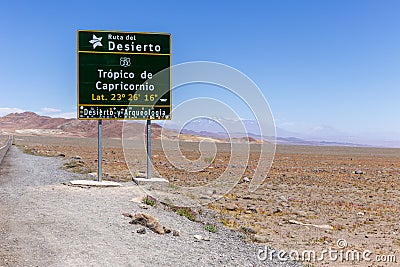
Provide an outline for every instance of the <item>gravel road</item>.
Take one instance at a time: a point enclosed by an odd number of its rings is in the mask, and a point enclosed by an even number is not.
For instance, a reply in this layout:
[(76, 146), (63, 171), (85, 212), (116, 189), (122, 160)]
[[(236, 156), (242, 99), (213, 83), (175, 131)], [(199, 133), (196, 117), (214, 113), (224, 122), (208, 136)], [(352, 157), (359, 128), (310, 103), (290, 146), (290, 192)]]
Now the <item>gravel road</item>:
[[(250, 244), (243, 241), (235, 231), (221, 229), (216, 233), (208, 233), (201, 224), (190, 221), (183, 217), (159, 207), (142, 210), (138, 204), (129, 200), (142, 195), (138, 187), (132, 183), (127, 183), (119, 188), (86, 188), (66, 186), (61, 183), (76, 179), (86, 179), (87, 177), (60, 170), (64, 159), (33, 156), (22, 153), (19, 149), (13, 146), (5, 157), (0, 169), (0, 266), (295, 266), (294, 263), (271, 261), (259, 261), (256, 255), (261, 245)], [(180, 231), (180, 237), (170, 234), (160, 235), (148, 230), (143, 234), (135, 233), (140, 226), (129, 224), (129, 219), (121, 215), (127, 212), (133, 214), (137, 212), (145, 212), (151, 214), (164, 225)], [(194, 235), (210, 236), (210, 241), (196, 241)]]

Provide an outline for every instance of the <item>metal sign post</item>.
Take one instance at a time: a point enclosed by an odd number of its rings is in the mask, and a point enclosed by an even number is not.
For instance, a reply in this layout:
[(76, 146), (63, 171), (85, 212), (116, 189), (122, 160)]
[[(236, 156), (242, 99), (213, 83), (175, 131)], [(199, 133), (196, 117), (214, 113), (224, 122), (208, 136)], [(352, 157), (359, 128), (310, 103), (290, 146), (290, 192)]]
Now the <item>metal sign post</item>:
[(102, 120), (98, 120), (98, 182), (102, 182)]
[(146, 133), (147, 155), (147, 179), (151, 179), (152, 173), (151, 156), (151, 120), (147, 120), (146, 123)]

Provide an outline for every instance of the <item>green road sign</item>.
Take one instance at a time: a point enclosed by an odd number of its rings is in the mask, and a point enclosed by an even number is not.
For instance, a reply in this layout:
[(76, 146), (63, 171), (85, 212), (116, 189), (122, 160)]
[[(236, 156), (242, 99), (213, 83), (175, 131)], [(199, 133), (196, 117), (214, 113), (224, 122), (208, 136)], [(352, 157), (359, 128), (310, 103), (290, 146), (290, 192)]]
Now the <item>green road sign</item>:
[(170, 71), (171, 61), (171, 34), (161, 33), (122, 32), (104, 31), (92, 31), (82, 30), (77, 32), (78, 58), (78, 119), (144, 119), (165, 120), (171, 118), (171, 75)]

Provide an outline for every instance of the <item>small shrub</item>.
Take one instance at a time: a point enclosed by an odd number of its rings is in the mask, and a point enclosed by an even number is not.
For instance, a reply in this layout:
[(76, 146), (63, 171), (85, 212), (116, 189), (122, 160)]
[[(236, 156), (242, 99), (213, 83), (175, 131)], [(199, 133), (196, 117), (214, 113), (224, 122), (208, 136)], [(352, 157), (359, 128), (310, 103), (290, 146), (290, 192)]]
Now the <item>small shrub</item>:
[(218, 232), (218, 228), (214, 225), (210, 224), (208, 224), (204, 226), (204, 229), (212, 233), (214, 233)]
[(175, 185), (171, 183), (169, 183), (168, 187), (169, 185), (169, 189), (170, 188), (173, 190), (178, 190), (179, 189), (178, 186)]
[(71, 161), (64, 163), (62, 169), (75, 173), (86, 174), (93, 172), (93, 170), (89, 167), (81, 160), (71, 160)]
[(178, 208), (177, 208), (175, 212), (180, 215), (185, 217), (191, 221), (196, 221), (196, 216), (194, 212), (189, 208), (185, 207), (180, 207)]
[(234, 228), (239, 228), (239, 224), (232, 220), (224, 218), (220, 219), (219, 218), (219, 222), (223, 224), (225, 226), (229, 228), (236, 229)]
[(191, 221), (196, 221), (196, 214), (191, 208), (187, 207), (176, 206), (172, 204), (172, 201), (168, 201), (167, 203), (162, 203), (164, 204), (171, 210), (181, 216), (183, 216), (190, 220)]
[(215, 159), (211, 157), (206, 157), (205, 159), (204, 157), (204, 162), (207, 164), (214, 164), (215, 163)]
[(142, 202), (147, 205), (154, 207), (156, 207), (157, 204), (156, 199), (155, 199), (150, 196), (147, 196), (143, 198)]

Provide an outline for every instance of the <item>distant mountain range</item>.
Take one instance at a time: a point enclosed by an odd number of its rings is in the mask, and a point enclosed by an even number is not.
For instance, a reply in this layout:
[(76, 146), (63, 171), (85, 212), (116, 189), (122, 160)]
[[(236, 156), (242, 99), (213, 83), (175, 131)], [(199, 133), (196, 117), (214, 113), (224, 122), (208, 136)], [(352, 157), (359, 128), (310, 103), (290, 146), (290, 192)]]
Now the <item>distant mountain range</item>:
[[(261, 135), (257, 122), (249, 120), (235, 121), (225, 121), (219, 120), (219, 123), (213, 120), (203, 119), (196, 119), (187, 124), (181, 130), (173, 121), (152, 123), (152, 139), (160, 139), (162, 134), (164, 139), (171, 140), (200, 141), (205, 139), (212, 140), (216, 142), (245, 142), (249, 143), (274, 142), (278, 144), (297, 145), (328, 146), (369, 146), (365, 144), (332, 140), (328, 139), (324, 140), (317, 140), (310, 135), (309, 137), (299, 134), (290, 132), (276, 127), (276, 138), (274, 138), (274, 129), (269, 129), (269, 135)], [(86, 120), (55, 118), (39, 115), (33, 112), (25, 112), (21, 113), (11, 113), (0, 118), (0, 134), (27, 135), (61, 136), (80, 137), (97, 137), (97, 121), (93, 120)], [(103, 137), (108, 138), (122, 138), (123, 125), (122, 121), (113, 121), (103, 120)], [(130, 138), (142, 138), (144, 133), (144, 124), (140, 122), (130, 122), (125, 124), (125, 130), (129, 131)], [(225, 129), (231, 129), (229, 135)], [(240, 127), (236, 126), (240, 122)]]
[[(269, 134), (261, 134), (260, 127), (256, 121), (250, 120), (243, 120), (239, 121), (219, 119), (218, 120), (198, 118), (185, 125), (183, 129), (178, 129), (180, 128), (178, 124), (168, 123), (163, 124), (164, 127), (181, 133), (226, 140), (232, 139), (243, 138), (247, 137), (253, 140), (275, 142), (278, 144), (297, 145), (328, 146), (357, 146), (364, 147), (369, 145), (357, 143), (326, 140), (316, 140), (310, 135), (308, 140), (307, 136), (282, 129), (278, 127), (275, 130), (266, 128)], [(226, 129), (231, 130), (228, 134)], [(276, 137), (274, 139), (274, 133)]]

